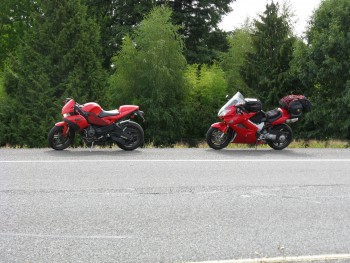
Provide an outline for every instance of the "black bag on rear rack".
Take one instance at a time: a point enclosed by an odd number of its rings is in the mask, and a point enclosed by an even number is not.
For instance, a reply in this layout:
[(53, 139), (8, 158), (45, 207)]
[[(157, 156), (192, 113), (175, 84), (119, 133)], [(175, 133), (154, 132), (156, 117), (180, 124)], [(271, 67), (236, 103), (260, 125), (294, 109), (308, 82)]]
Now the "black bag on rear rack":
[(297, 100), (293, 102), (289, 105), (288, 111), (292, 118), (296, 118), (301, 116), (303, 111), (303, 107), (301, 103)]

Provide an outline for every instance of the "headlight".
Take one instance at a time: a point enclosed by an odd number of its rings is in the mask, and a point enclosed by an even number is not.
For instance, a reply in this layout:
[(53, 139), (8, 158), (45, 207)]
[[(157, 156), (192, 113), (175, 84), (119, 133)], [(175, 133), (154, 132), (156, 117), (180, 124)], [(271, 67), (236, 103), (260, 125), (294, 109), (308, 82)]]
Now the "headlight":
[(64, 119), (65, 118), (72, 115), (70, 114), (72, 113), (66, 113), (64, 114), (63, 115)]
[(223, 117), (231, 110), (225, 109), (227, 110), (220, 111), (218, 114), (219, 117)]

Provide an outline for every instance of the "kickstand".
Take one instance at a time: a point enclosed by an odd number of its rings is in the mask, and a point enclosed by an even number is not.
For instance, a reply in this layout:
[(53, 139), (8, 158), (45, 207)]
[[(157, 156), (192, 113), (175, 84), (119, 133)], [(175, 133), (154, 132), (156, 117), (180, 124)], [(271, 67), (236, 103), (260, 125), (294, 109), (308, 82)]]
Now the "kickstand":
[(258, 141), (256, 141), (255, 147), (255, 151), (256, 149), (257, 151)]
[(90, 148), (90, 152), (92, 152), (92, 148), (93, 148), (94, 143), (93, 141)]

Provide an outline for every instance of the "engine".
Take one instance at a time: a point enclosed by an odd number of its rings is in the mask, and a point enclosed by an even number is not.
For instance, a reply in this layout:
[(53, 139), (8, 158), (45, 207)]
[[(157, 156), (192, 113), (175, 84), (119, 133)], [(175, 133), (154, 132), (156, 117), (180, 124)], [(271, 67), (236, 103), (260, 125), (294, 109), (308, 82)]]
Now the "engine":
[(83, 138), (86, 143), (95, 143), (102, 144), (106, 143), (106, 141), (110, 139), (115, 140), (115, 136), (120, 136), (120, 134), (121, 128), (117, 125), (119, 124), (110, 124), (112, 125), (104, 126), (98, 126), (92, 125), (85, 129), (84, 129), (82, 134)]
[(83, 138), (86, 143), (90, 143), (95, 142), (99, 140), (97, 136), (99, 135), (97, 131), (96, 127), (92, 126), (87, 127), (89, 128), (84, 129), (83, 134), (82, 133)]
[(286, 139), (286, 135), (282, 133), (275, 131), (268, 132), (264, 129), (260, 134), (260, 137), (259, 135), (258, 140), (263, 141), (278, 141), (282, 142)]

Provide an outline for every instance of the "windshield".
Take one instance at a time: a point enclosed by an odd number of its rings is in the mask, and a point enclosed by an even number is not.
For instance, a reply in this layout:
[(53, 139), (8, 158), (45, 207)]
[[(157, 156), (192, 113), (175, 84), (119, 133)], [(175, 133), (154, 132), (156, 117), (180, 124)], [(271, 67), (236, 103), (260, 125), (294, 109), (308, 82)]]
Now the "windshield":
[(231, 106), (240, 104), (244, 104), (245, 103), (244, 98), (244, 96), (239, 92), (237, 92), (225, 105), (221, 108), (218, 115), (220, 116), (220, 112), (221, 113), (226, 110)]

